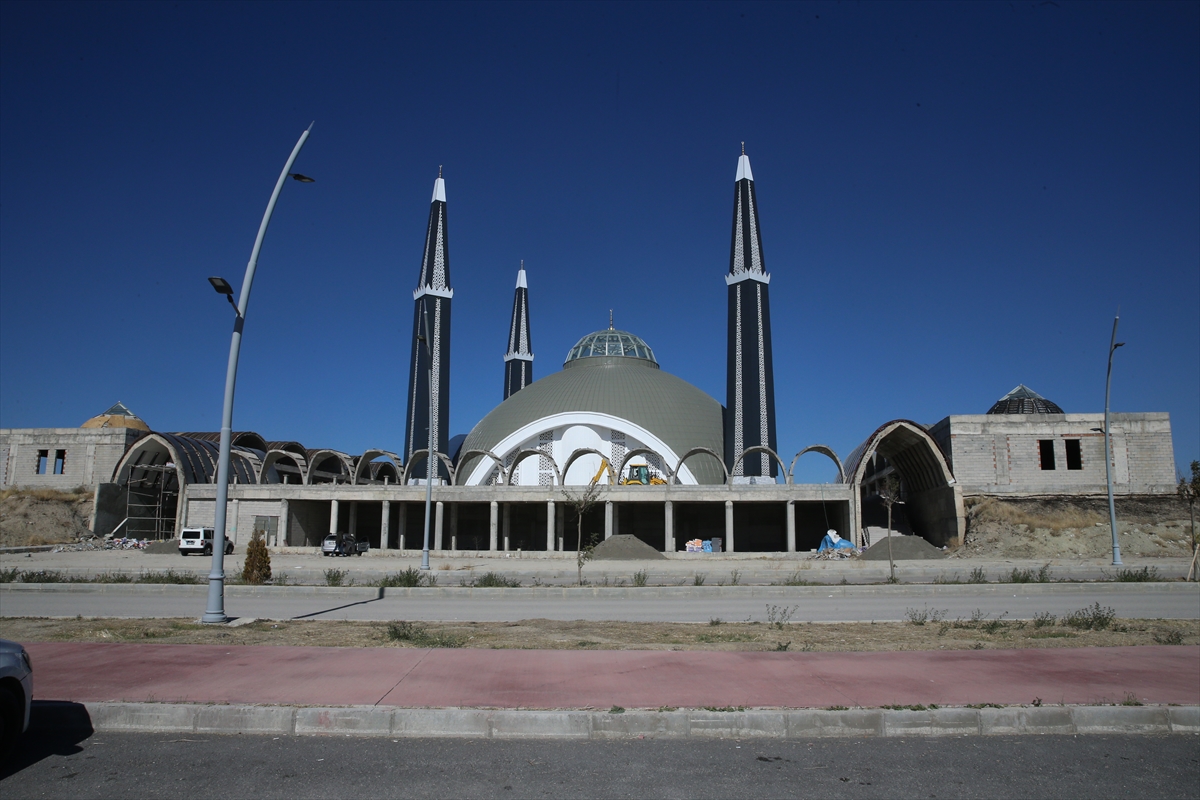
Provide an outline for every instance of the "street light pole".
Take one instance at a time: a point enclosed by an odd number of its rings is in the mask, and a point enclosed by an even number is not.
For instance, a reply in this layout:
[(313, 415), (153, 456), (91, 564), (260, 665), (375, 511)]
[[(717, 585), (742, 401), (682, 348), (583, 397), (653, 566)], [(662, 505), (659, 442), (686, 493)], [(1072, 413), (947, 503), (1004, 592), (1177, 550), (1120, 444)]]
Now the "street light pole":
[(1124, 342), (1116, 343), (1116, 338), (1119, 320), (1119, 311), (1114, 322), (1108, 357), (1108, 363), (1106, 383), (1104, 431), (1105, 443), (1105, 458), (1108, 500), (1112, 546), (1112, 565), (1117, 566), (1122, 565), (1118, 537), (1113, 490), (1110, 421), (1110, 393), (1113, 355), (1116, 349), (1124, 345)]
[(428, 378), (428, 395), (429, 407), (427, 423), (428, 438), (426, 494), (422, 559), (420, 570), (430, 570), (429, 555), (431, 503), (433, 473), (434, 445), (432, 422), (434, 411), (432, 382), (433, 378), (429, 323), (427, 309), (423, 301), (422, 306), (425, 333), (421, 338), (424, 342), (429, 361)]
[[(302, 175), (290, 173), (293, 164), (311, 132), (312, 123), (300, 137), (280, 174), (262, 219), (245, 273), (238, 302), (228, 361), (224, 395), (216, 482), (217, 486), (212, 553), (212, 561), (206, 610), (202, 618), (204, 623), (223, 623), (228, 620), (224, 607), (224, 575), (223, 566), (225, 546), (233, 405), (237, 370), (243, 327), (253, 280), (261, 247), (274, 209), (282, 188), (289, 175), (299, 182), (313, 182)], [(226, 292), (214, 281), (214, 286), (221, 294)], [(232, 298), (231, 290), (227, 297)]]

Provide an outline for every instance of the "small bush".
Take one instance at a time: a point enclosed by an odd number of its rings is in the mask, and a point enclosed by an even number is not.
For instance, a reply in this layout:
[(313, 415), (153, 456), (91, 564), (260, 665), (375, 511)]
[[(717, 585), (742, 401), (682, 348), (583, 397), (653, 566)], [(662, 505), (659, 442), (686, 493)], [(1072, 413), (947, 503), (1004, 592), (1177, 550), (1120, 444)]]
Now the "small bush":
[(1131, 692), (1127, 692), (1125, 698), (1120, 705), (1124, 706), (1141, 706), (1144, 704)]
[(634, 587), (646, 587), (649, 573), (645, 570), (639, 570), (632, 575), (632, 583)]
[(970, 584), (980, 584), (987, 583), (988, 581), (986, 573), (984, 569), (980, 567), (975, 567), (971, 572), (966, 582)]
[(1116, 616), (1115, 610), (1110, 607), (1101, 607), (1097, 601), (1091, 606), (1065, 615), (1062, 621), (1064, 625), (1081, 630), (1105, 630), (1112, 624)]
[(175, 572), (172, 568), (165, 571), (157, 572), (146, 571), (139, 574), (136, 579), (136, 583), (151, 584), (163, 584), (196, 585), (207, 583), (207, 577), (202, 577), (191, 573)]
[(17, 582), (20, 570), (14, 567), (12, 568), (0, 569), (0, 583), (10, 583)]
[(708, 624), (711, 626), (718, 626), (724, 624), (724, 622), (721, 618), (717, 617), (711, 617)]
[(693, 586), (701, 586), (705, 584), (706, 574), (700, 573), (694, 573), (693, 580)]
[(490, 571), (477, 577), (471, 581), (470, 586), (477, 588), (517, 588), (521, 586), (521, 581), (517, 579), (503, 576), (493, 571)]
[(776, 644), (775, 651), (780, 652), (787, 652), (792, 642), (788, 641), (789, 642), (780, 642)]
[(734, 586), (739, 585), (741, 576), (741, 571), (737, 569), (732, 569), (730, 575), (730, 580), (729, 585)]
[(348, 570), (333, 568), (328, 568), (324, 572), (325, 585), (331, 587), (339, 587), (343, 586), (348, 575)]
[(1055, 614), (1047, 612), (1035, 612), (1033, 622), (1035, 628), (1041, 628), (1055, 625), (1057, 619)]
[(617, 705), (613, 705), (610, 709), (608, 713), (613, 714), (621, 714), (625, 713), (625, 708)]
[(1161, 580), (1157, 568), (1148, 566), (1140, 569), (1119, 569), (1113, 579), (1118, 582), (1153, 582)]
[(18, 580), (24, 583), (57, 583), (72, 582), (68, 576), (63, 572), (50, 570), (36, 570), (32, 571), (24, 571), (20, 573)]
[(786, 607), (769, 604), (766, 607), (768, 624), (772, 625), (778, 629), (782, 629), (784, 625), (788, 623), (793, 614), (798, 610), (798, 606)]
[(1183, 632), (1176, 630), (1172, 630), (1163, 635), (1155, 634), (1152, 636), (1157, 643), (1165, 645), (1181, 645), (1183, 642)]
[(794, 571), (787, 577), (781, 581), (781, 585), (790, 586), (800, 586), (815, 585), (815, 582), (807, 580), (802, 576), (800, 570)]
[(246, 549), (246, 555), (242, 575), (242, 579), (246, 584), (261, 585), (270, 581), (272, 577), (271, 571), (270, 556), (261, 531), (255, 531)]

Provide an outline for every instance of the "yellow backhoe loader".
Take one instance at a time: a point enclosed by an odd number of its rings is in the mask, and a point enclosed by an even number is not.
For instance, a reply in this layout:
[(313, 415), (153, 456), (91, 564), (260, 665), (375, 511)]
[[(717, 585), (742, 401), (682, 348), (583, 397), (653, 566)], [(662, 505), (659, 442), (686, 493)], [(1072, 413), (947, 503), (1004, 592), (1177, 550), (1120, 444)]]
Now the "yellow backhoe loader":
[(619, 481), (621, 485), (667, 485), (667, 481), (662, 478), (646, 464), (630, 464), (628, 467), (628, 475)]

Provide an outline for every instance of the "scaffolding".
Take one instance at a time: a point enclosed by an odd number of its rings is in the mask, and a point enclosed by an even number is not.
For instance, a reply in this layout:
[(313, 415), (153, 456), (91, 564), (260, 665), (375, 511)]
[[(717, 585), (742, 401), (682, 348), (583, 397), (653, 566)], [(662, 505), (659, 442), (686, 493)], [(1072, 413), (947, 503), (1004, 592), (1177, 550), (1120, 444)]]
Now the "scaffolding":
[[(130, 471), (130, 475), (127, 485), (127, 512), (126, 535), (134, 538), (160, 540), (174, 538), (179, 497), (178, 483), (174, 464), (169, 463), (164, 465), (136, 465)], [(145, 477), (135, 478), (134, 474), (139, 472)]]

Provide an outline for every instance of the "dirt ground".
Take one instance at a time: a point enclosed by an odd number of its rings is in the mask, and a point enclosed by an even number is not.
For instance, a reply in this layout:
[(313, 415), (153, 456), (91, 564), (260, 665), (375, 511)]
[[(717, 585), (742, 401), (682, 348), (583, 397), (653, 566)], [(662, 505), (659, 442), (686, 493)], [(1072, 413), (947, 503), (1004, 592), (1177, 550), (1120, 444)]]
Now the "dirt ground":
[(0, 547), (19, 547), (74, 542), (80, 535), (88, 534), (94, 499), (92, 491), (82, 487), (78, 490), (69, 492), (42, 489), (36, 490), (22, 490), (10, 489), (0, 492)]
[(0, 618), (0, 637), (18, 641), (137, 642), (240, 645), (292, 645), (346, 647), (462, 647), (488, 649), (691, 650), (710, 651), (871, 651), (1041, 648), (1184, 644), (1200, 644), (1200, 621), (1152, 620), (1114, 620), (1106, 630), (1079, 630), (1058, 620), (1038, 626), (1032, 621), (978, 620), (928, 620), (924, 623), (841, 623), (837, 624), (713, 622), (706, 624), (528, 620), (512, 623), (436, 623), (321, 621), (260, 621), (237, 627), (204, 625), (192, 620), (60, 619)]
[[(951, 553), (954, 558), (1009, 558), (1026, 559), (1099, 558), (1111, 553), (1111, 536), (1106, 498), (1033, 498), (1025, 499), (973, 498), (966, 500), (967, 530), (964, 545)], [(1186, 504), (1172, 496), (1121, 498), (1116, 500), (1119, 540), (1122, 554), (1131, 557), (1183, 557), (1191, 555), (1189, 510)]]

